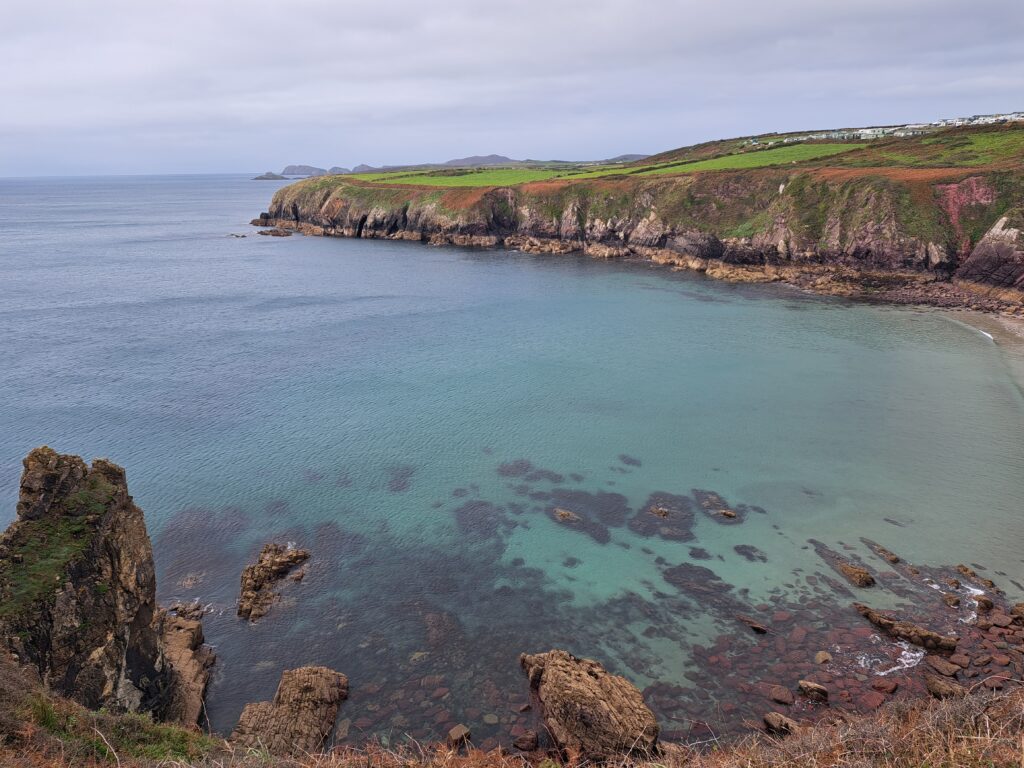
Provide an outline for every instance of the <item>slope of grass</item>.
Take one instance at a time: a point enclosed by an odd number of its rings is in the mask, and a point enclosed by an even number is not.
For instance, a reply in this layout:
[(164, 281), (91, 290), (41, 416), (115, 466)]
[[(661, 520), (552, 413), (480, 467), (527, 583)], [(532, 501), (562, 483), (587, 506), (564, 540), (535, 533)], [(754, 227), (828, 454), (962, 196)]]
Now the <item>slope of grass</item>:
[(965, 168), (995, 164), (1018, 163), (1024, 161), (1024, 126), (1012, 124), (1005, 126), (997, 126), (943, 131), (929, 136), (890, 140), (876, 143), (866, 150), (848, 158), (839, 158), (836, 164), (863, 167), (877, 166), (916, 167), (944, 167)]
[[(810, 726), (782, 739), (756, 733), (737, 744), (715, 744), (711, 751), (664, 744), (663, 754), (648, 760), (639, 758), (608, 761), (607, 768), (932, 768), (987, 768), (1019, 766), (1024, 755), (1024, 703), (1019, 690), (1004, 694), (981, 693), (957, 699), (892, 703), (869, 715)], [(228, 749), (197, 733), (174, 728), (178, 735), (168, 736), (163, 727), (140, 721), (137, 716), (117, 717), (74, 713), (70, 723), (61, 707), (48, 704), (34, 708), (16, 744), (7, 748), (0, 741), (0, 765), (58, 768), (108, 766), (126, 768), (388, 768), (560, 768), (553, 755), (533, 754), (526, 756), (498, 751), (460, 750), (437, 744), (389, 748), (377, 745), (288, 758)]]
[(432, 171), (414, 172), (393, 172), (374, 174), (363, 174), (351, 177), (360, 180), (379, 183), (396, 184), (412, 184), (426, 186), (449, 187), (473, 187), (506, 186), (554, 178), (566, 174), (564, 170), (537, 168), (485, 168), (476, 169), (461, 169), (457, 171), (441, 172)]
[(796, 163), (833, 156), (863, 148), (866, 144), (846, 143), (822, 143), (818, 144), (795, 144), (763, 150), (751, 151), (722, 156), (688, 163), (667, 165), (640, 171), (639, 175), (678, 173), (687, 173), (701, 171), (748, 169)]

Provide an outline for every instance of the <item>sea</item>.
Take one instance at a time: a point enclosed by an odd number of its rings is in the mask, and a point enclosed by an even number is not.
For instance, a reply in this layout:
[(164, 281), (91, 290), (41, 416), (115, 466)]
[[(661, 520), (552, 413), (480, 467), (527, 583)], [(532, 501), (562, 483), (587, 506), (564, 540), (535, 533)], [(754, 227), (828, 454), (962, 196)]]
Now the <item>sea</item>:
[[(160, 602), (198, 601), (206, 607), (205, 636), (218, 655), (207, 699), (208, 728), (227, 735), (246, 702), (271, 698), (282, 669), (323, 664), (348, 675), (352, 692), (339, 717), (339, 741), (433, 739), (464, 721), (480, 743), (504, 743), (531, 726), (519, 655), (559, 648), (598, 660), (645, 691), (667, 734), (717, 737), (760, 711), (743, 684), (779, 678), (778, 659), (748, 652), (757, 639), (735, 616), (799, 624), (837, 643), (836, 626), (866, 637), (851, 598), (898, 609), (909, 597), (886, 587), (887, 566), (865, 542), (877, 542), (911, 563), (971, 564), (1018, 599), (1024, 596), (1024, 402), (1013, 344), (978, 330), (967, 315), (811, 296), (780, 285), (732, 285), (643, 263), (370, 240), (262, 236), (250, 225), (283, 182), (253, 181), (248, 175), (0, 179), (0, 525), (14, 519), (22, 457), (36, 445), (122, 464), (153, 541)], [(285, 580), (271, 613), (254, 623), (236, 617), (240, 571), (272, 540), (311, 551), (302, 581)], [(864, 563), (881, 576), (872, 591), (853, 589), (828, 564), (828, 551)], [(791, 662), (819, 648), (788, 636)]]

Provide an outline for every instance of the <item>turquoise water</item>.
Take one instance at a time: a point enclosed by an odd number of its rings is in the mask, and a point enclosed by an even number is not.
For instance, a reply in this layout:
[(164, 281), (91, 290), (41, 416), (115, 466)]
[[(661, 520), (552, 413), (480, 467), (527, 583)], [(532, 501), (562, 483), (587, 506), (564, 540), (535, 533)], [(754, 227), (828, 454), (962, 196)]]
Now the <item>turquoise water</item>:
[[(245, 222), (264, 208), (277, 184), (224, 176), (0, 181), (0, 523), (13, 519), (21, 457), (37, 444), (123, 463), (154, 540), (162, 600), (198, 598), (211, 605), (206, 636), (221, 654), (208, 702), (212, 727), (230, 731), (244, 702), (271, 696), (281, 668), (325, 662), (351, 676), (353, 734), (437, 736), (450, 723), (500, 709), (500, 726), (473, 731), (499, 740), (520, 722), (507, 713), (526, 695), (515, 657), (555, 645), (598, 658), (643, 686), (658, 682), (698, 689), (694, 648), (736, 630), (728, 621), (736, 609), (803, 599), (801, 579), (830, 572), (806, 540), (854, 546), (866, 536), (916, 562), (983, 564), (1011, 594), (1020, 594), (1024, 487), (1024, 399), (997, 344), (940, 313), (857, 305), (764, 286), (733, 286), (636, 264), (338, 239), (257, 237)], [(233, 618), (239, 572), (264, 540), (296, 541), (314, 552), (307, 576), (265, 620), (252, 626)], [(693, 498), (693, 488), (714, 491), (730, 504), (762, 507), (729, 526), (696, 510), (689, 542), (641, 535), (627, 525), (655, 492)], [(663, 572), (681, 563), (699, 563), (733, 587), (725, 604), (674, 589)], [(557, 505), (586, 519), (586, 532), (558, 523), (549, 513)], [(686, 718), (659, 711), (668, 729), (685, 729)], [(743, 557), (736, 545), (753, 545), (761, 556)]]

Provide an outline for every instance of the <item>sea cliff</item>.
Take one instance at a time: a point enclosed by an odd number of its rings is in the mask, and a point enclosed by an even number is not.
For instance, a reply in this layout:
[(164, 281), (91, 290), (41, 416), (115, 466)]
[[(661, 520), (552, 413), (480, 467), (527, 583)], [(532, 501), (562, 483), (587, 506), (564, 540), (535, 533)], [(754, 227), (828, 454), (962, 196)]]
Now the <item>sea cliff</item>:
[(304, 180), (278, 190), (269, 207), (253, 224), (317, 235), (408, 240), (440, 245), (503, 247), (530, 252), (581, 252), (597, 258), (635, 258), (706, 273), (710, 277), (739, 281), (784, 281), (818, 292), (1018, 313), (1024, 310), (1024, 176), (1019, 157), (963, 165), (925, 158), (911, 167), (877, 164), (879, 149), (853, 150), (834, 159), (762, 167), (705, 171), (697, 164), (674, 167), (638, 166), (633, 173), (587, 174), (502, 186), (435, 186), (429, 177), (394, 178), (333, 176)]

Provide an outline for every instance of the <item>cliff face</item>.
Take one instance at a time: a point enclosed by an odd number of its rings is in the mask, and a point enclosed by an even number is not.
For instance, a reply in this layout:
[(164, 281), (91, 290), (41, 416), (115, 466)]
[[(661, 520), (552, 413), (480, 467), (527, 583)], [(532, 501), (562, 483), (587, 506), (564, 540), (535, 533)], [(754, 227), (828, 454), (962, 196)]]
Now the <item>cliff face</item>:
[(497, 246), (542, 252), (582, 251), (596, 257), (639, 257), (713, 273), (730, 273), (729, 267), (772, 273), (768, 279), (788, 279), (784, 271), (819, 272), (823, 269), (911, 273), (921, 279), (947, 281), (953, 274), (965, 281), (1007, 287), (1005, 235), (991, 232), (983, 249), (973, 258), (980, 236), (1024, 195), (1024, 179), (1015, 174), (939, 173), (941, 184), (927, 174), (879, 169), (809, 169), (766, 168), (754, 170), (660, 177), (642, 176), (570, 181), (562, 179), (497, 188), (439, 188), (376, 184), (338, 177), (303, 181), (278, 190), (269, 209), (253, 224), (289, 228), (309, 234), (411, 240), (439, 244)]
[(957, 272), (957, 277), (988, 287), (992, 292), (1012, 294), (1024, 294), (1024, 208), (1015, 208), (997, 220), (975, 247)]
[[(105, 707), (121, 711), (150, 711), (162, 718), (177, 696), (173, 684), (176, 677), (166, 658), (156, 623), (155, 576), (152, 550), (142, 513), (128, 493), (124, 469), (105, 460), (95, 460), (90, 468), (77, 456), (62, 455), (45, 446), (31, 452), (24, 461), (16, 519), (0, 540), (0, 638), (22, 662), (32, 665), (50, 688), (91, 708)], [(174, 706), (179, 712), (189, 707)]]

